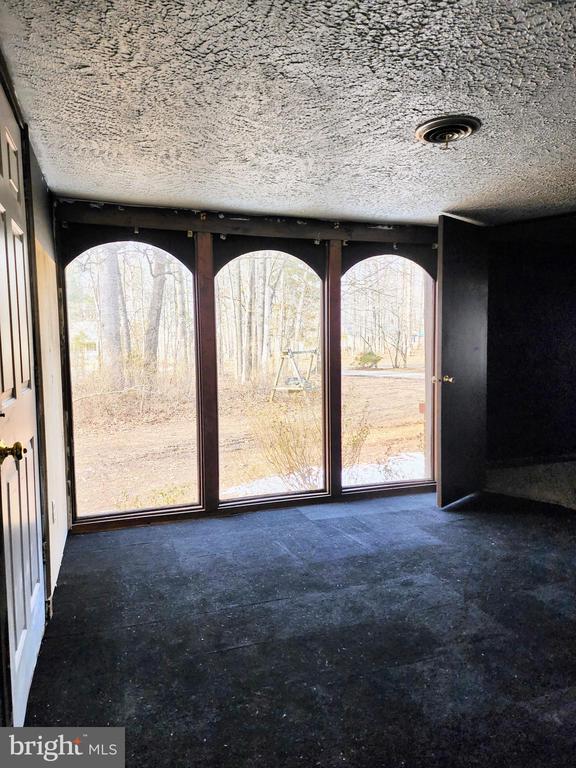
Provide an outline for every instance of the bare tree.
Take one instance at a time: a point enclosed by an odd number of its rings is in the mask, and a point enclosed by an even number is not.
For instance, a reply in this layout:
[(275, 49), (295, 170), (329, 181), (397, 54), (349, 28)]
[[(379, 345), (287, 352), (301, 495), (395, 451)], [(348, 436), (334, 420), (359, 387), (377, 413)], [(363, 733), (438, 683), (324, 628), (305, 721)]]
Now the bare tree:
[(178, 328), (179, 338), (178, 349), (181, 355), (182, 364), (184, 375), (188, 377), (190, 370), (190, 342), (188, 322), (188, 303), (186, 293), (186, 283), (181, 269), (176, 272), (176, 278), (178, 301)]
[(158, 349), (160, 322), (162, 311), (167, 272), (165, 259), (160, 253), (147, 253), (147, 258), (152, 278), (152, 291), (147, 315), (144, 345), (144, 366), (148, 388), (152, 387), (158, 368)]
[(100, 289), (101, 365), (116, 388), (122, 387), (124, 383), (124, 378), (121, 333), (121, 292), (122, 286), (118, 261), (118, 255), (116, 249), (107, 249), (102, 262), (100, 274)]

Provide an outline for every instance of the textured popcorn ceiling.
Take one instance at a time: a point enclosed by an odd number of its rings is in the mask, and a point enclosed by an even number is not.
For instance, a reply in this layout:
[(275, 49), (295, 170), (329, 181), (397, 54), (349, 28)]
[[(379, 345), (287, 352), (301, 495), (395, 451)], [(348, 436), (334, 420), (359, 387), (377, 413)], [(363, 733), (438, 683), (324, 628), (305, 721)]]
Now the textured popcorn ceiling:
[[(3, 0), (0, 6), (0, 40), (49, 186), (63, 195), (114, 201), (248, 212), (396, 222), (434, 222), (442, 210), (493, 222), (576, 210), (576, 3), (498, 0), (203, 0)], [(417, 123), (445, 112), (464, 112), (479, 116), (485, 124), (480, 133), (446, 151), (414, 142)]]

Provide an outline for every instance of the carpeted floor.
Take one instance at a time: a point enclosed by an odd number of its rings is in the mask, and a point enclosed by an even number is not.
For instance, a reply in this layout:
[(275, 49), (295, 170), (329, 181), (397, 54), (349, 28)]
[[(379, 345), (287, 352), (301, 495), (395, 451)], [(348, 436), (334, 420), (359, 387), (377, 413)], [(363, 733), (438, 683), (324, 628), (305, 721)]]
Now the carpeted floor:
[(472, 766), (518, 768), (574, 766), (576, 758), (576, 513), (530, 502), (488, 496), (456, 511), (438, 511), (430, 495), (314, 506), (71, 537), (55, 597), (55, 615), (47, 630), (30, 698), (27, 725), (126, 725), (128, 768), (170, 767), (247, 768), (334, 766), (393, 768)]

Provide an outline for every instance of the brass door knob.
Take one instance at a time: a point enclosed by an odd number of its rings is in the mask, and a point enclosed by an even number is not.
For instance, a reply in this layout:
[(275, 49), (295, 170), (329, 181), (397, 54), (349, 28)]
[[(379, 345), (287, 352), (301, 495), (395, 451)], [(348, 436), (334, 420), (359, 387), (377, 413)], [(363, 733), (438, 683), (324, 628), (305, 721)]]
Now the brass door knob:
[(0, 466), (6, 457), (12, 456), (18, 461), (22, 460), (24, 454), (27, 453), (27, 449), (23, 447), (21, 442), (16, 441), (11, 448), (0, 443)]
[(442, 382), (445, 383), (453, 383), (454, 381), (454, 377), (446, 375), (442, 376)]

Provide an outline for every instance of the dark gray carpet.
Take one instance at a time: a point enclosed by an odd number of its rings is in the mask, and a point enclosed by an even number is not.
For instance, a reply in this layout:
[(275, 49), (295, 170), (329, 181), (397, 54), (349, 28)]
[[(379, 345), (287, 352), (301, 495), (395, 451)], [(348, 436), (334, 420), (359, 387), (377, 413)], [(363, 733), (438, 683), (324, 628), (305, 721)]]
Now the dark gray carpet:
[(263, 512), (73, 537), (69, 540), (55, 601), (55, 615), (46, 633), (30, 699), (28, 725), (126, 725), (128, 767), (274, 768), (278, 766), (423, 767), (476, 766), (538, 768), (574, 765), (576, 740), (576, 513), (533, 503), (488, 496), (457, 511), (439, 511), (428, 494)]

